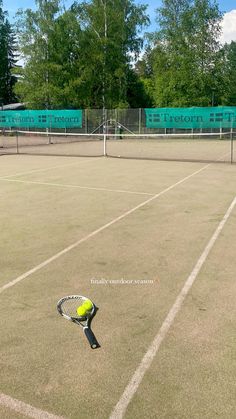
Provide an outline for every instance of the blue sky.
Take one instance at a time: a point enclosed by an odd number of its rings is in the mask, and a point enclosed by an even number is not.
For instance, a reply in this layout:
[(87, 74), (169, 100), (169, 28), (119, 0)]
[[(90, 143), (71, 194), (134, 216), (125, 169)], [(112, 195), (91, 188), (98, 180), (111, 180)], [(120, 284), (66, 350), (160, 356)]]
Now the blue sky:
[[(35, 4), (34, 0), (3, 0), (4, 8), (4, 9), (9, 11), (9, 16), (13, 17), (14, 14), (18, 8), (34, 8), (34, 4)], [(219, 0), (219, 5), (221, 10), (226, 12), (231, 10), (236, 9), (236, 1), (234, 0)], [(161, 0), (156, 0), (142, 1), (138, 0), (135, 2), (139, 3), (148, 4), (149, 8), (149, 11), (150, 15), (154, 15), (154, 10), (162, 4)], [(72, 0), (63, 0), (67, 7), (68, 6), (72, 3)]]
[[(17, 9), (21, 8), (25, 9), (26, 8), (34, 8), (35, 3), (34, 0), (3, 0), (4, 8), (4, 9), (9, 11), (9, 15), (12, 19)], [(231, 10), (236, 9), (236, 0), (219, 0), (219, 5), (221, 10), (226, 12)], [(153, 16), (154, 14), (155, 9), (161, 5), (161, 0), (155, 0), (143, 1), (137, 0), (136, 3), (148, 4), (148, 8), (150, 16)], [(65, 5), (68, 6), (72, 3), (72, 0), (64, 0)]]
[[(230, 42), (230, 40), (236, 40), (236, 0), (218, 0), (219, 6), (221, 11), (226, 12), (226, 15), (223, 22), (223, 36), (222, 40), (226, 42)], [(8, 10), (10, 20), (13, 21), (13, 18), (17, 10), (20, 8), (24, 9), (29, 8), (34, 8), (35, 4), (34, 0), (3, 0), (4, 10)], [(148, 13), (151, 19), (152, 24), (149, 28), (150, 31), (155, 29), (155, 9), (161, 6), (162, 0), (151, 0), (147, 1), (143, 0), (136, 0), (136, 3), (148, 4)], [(64, 4), (68, 7), (74, 0), (64, 0)]]

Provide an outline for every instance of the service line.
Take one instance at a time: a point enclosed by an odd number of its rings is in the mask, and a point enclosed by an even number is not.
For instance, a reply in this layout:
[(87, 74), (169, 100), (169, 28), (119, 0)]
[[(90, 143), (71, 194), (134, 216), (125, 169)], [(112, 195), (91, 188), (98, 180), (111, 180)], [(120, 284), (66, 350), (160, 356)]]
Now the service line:
[(145, 195), (152, 196), (156, 195), (154, 193), (142, 192), (125, 190), (113, 189), (98, 187), (92, 187), (84, 186), (69, 184), (64, 184), (47, 182), (33, 181), (14, 179), (9, 179), (4, 177), (0, 177), (0, 181), (13, 182), (17, 182), (25, 184), (33, 184), (47, 186), (70, 188), (75, 188), (89, 190), (102, 191), (109, 192), (124, 193), (128, 194)]

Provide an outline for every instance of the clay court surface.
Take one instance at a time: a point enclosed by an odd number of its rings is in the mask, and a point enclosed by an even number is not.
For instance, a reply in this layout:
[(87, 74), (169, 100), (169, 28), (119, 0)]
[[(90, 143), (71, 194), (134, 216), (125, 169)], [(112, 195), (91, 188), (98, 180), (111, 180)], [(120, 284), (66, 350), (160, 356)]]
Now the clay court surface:
[[(226, 163), (133, 160), (98, 157), (33, 156), (29, 155), (2, 155), (0, 159), (0, 221), (1, 229), (0, 324), (1, 330), (0, 353), (0, 418), (42, 418), (103, 419), (107, 418), (210, 419), (216, 418), (231, 419), (236, 417), (235, 381), (236, 367), (235, 355), (236, 287), (236, 166)], [(99, 308), (91, 326), (102, 348), (94, 350), (90, 348), (81, 328), (65, 320), (57, 313), (56, 304), (62, 296), (78, 293), (91, 298)], [(182, 289), (188, 280), (192, 278), (192, 284), (185, 293)]]

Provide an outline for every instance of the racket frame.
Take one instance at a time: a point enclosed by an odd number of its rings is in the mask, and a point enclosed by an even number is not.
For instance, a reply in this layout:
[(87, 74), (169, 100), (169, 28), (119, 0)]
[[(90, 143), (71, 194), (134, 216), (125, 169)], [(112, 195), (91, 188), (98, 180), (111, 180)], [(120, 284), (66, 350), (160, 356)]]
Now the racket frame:
[[(92, 349), (96, 349), (100, 347), (100, 345), (91, 329), (91, 322), (96, 313), (98, 309), (98, 307), (88, 298), (84, 296), (78, 295), (70, 295), (60, 299), (57, 304), (57, 309), (60, 315), (66, 319), (82, 327), (84, 333)], [(69, 300), (77, 300), (81, 302), (88, 300), (91, 301), (92, 305), (93, 305), (91, 310), (89, 310), (86, 316), (70, 316), (63, 311), (63, 303)]]

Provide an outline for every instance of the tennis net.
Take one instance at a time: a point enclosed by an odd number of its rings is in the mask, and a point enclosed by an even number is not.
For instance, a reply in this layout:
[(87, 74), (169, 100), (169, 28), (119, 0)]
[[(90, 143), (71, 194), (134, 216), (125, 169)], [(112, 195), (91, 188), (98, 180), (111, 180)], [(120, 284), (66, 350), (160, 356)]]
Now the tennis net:
[(48, 155), (77, 156), (104, 156), (104, 139), (102, 134), (94, 134), (68, 133), (59, 132), (39, 131), (24, 131), (18, 130), (16, 131), (5, 131), (0, 137), (0, 141), (1, 153), (14, 153), (21, 154), (44, 155)]
[(106, 155), (114, 157), (143, 159), (181, 161), (232, 162), (235, 161), (233, 147), (233, 132), (223, 132), (205, 133), (201, 132), (195, 133), (178, 132), (169, 134), (148, 134), (130, 135), (126, 134), (120, 135), (108, 135), (106, 142)]
[(102, 133), (77, 133), (29, 131), (22, 131), (19, 130), (6, 132), (0, 136), (0, 153), (11, 153), (39, 155), (86, 156), (104, 156), (124, 158), (161, 160), (180, 161), (227, 162), (236, 162), (233, 137), (236, 134), (231, 131), (223, 132), (188, 132), (184, 131), (176, 133), (155, 133), (137, 134), (128, 132), (110, 133), (106, 132)]

